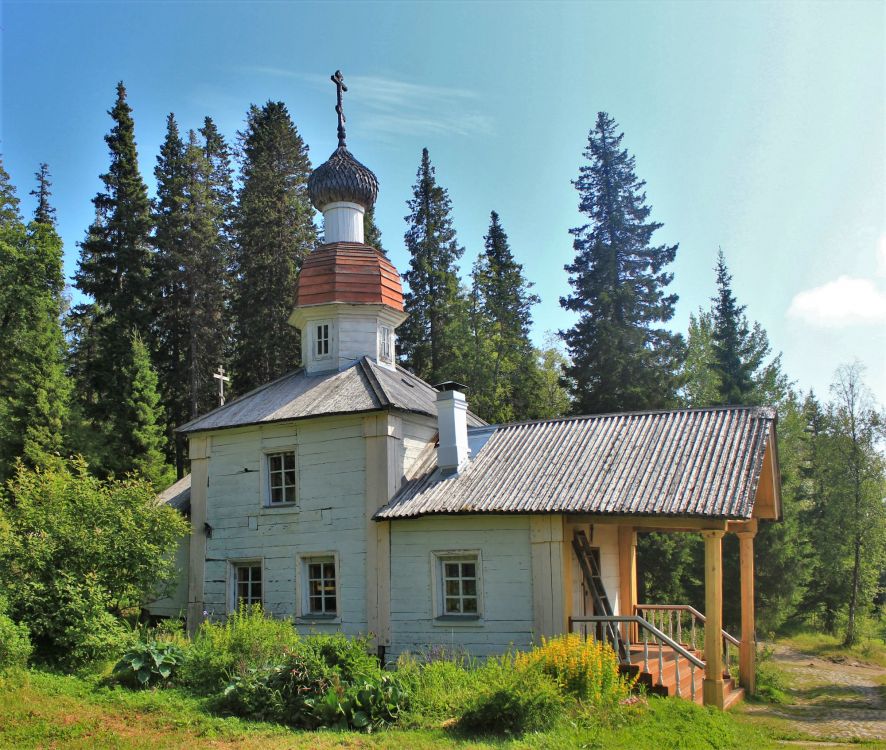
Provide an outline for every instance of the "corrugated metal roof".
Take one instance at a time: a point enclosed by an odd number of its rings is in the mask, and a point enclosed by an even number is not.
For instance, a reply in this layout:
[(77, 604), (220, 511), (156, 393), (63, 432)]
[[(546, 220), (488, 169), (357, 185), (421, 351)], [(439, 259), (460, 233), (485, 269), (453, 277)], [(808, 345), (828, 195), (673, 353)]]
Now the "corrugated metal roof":
[(436, 514), (511, 513), (637, 514), (750, 519), (768, 439), (775, 425), (775, 410), (761, 407), (728, 407), (724, 408), (599, 415), (498, 426), (461, 473), (444, 478), (436, 467), (436, 456), (428, 456), (424, 470), (375, 515), (377, 519), (394, 519)]
[(185, 514), (190, 513), (191, 474), (187, 474), (172, 485), (157, 495), (157, 501), (161, 504), (166, 504)]
[[(436, 417), (435, 388), (398, 366), (396, 372), (380, 366), (367, 356), (342, 371), (335, 371), (310, 375), (300, 369), (271, 382), (179, 427), (177, 431), (185, 433), (291, 420), (317, 416), (363, 412), (392, 408)], [(469, 412), (468, 421), (471, 426), (486, 424)]]

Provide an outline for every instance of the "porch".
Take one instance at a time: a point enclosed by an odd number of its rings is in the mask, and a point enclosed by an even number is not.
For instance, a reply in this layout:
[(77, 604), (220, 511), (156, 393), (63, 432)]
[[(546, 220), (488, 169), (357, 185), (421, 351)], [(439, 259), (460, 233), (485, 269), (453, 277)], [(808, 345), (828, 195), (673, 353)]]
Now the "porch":
[[(540, 561), (533, 573), (533, 580), (543, 580), (548, 574), (541, 569), (557, 545), (560, 551), (559, 565), (562, 575), (563, 632), (577, 632), (586, 637), (609, 642), (620, 659), (622, 672), (637, 676), (652, 694), (684, 698), (725, 710), (754, 692), (756, 641), (755, 637), (753, 544), (758, 524), (757, 518), (741, 521), (653, 518), (613, 518), (561, 516), (558, 524), (554, 517), (540, 518), (534, 523), (533, 551)], [(637, 532), (642, 531), (701, 534), (704, 540), (705, 612), (699, 611), (690, 606), (641, 603), (637, 601)], [(727, 532), (738, 535), (740, 555), (740, 590), (724, 594), (741, 598), (741, 630), (733, 635), (723, 629), (723, 606), (722, 541)], [(541, 631), (554, 636), (558, 630), (552, 621)], [(558, 576), (551, 566), (551, 581)]]

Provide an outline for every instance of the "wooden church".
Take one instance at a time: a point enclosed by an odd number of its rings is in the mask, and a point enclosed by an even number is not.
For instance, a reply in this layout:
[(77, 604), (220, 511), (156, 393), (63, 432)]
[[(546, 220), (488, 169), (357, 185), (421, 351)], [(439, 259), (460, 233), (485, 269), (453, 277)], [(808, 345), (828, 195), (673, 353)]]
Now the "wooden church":
[[(188, 438), (191, 473), (160, 496), (190, 517), (191, 533), (178, 550), (182, 579), (173, 596), (148, 606), (154, 616), (185, 615), (192, 631), (204, 618), (223, 618), (241, 603), (258, 603), (271, 615), (290, 619), (304, 631), (370, 634), (382, 660), (441, 644), (482, 656), (530, 646), (541, 637), (573, 631), (612, 642), (626, 671), (638, 673), (651, 690), (726, 708), (754, 687), (753, 541), (758, 522), (781, 517), (774, 410), (743, 407), (597, 415), (488, 426), (471, 412), (458, 384), (431, 386), (395, 363), (396, 329), (405, 319), (400, 275), (384, 254), (364, 243), (363, 216), (377, 198), (377, 177), (346, 149), (339, 75), (339, 147), (308, 181), (312, 203), (324, 216), (325, 241), (304, 261), (290, 323), (302, 333), (302, 367), (178, 428)], [(702, 534), (705, 545), (706, 610), (637, 601), (636, 540), (638, 530)], [(725, 533), (740, 537), (741, 591), (723, 591), (721, 544)], [(741, 597), (742, 631), (734, 636), (722, 630), (722, 597)], [(737, 656), (740, 688), (728, 667)]]

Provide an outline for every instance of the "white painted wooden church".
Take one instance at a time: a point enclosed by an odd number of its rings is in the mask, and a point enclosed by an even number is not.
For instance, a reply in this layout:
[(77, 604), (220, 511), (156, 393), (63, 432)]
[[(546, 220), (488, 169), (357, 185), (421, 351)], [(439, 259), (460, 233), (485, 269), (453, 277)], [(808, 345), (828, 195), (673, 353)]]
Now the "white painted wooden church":
[[(489, 426), (472, 414), (456, 383), (433, 387), (395, 364), (396, 329), (405, 319), (400, 275), (383, 254), (364, 243), (363, 216), (377, 197), (377, 178), (346, 149), (339, 87), (339, 148), (310, 177), (310, 197), (325, 219), (325, 242), (304, 261), (290, 323), (301, 331), (303, 367), (178, 428), (188, 439), (192, 472), (160, 496), (190, 517), (191, 533), (178, 550), (182, 579), (173, 596), (148, 606), (155, 616), (185, 616), (192, 630), (205, 618), (223, 618), (241, 602), (258, 603), (273, 616), (289, 618), (304, 631), (370, 634), (383, 659), (441, 644), (482, 656), (527, 647), (539, 638), (575, 630), (611, 640), (627, 670), (639, 671), (653, 689), (724, 707), (742, 695), (723, 664), (733, 646), (738, 650), (743, 688), (754, 689), (753, 539), (759, 519), (777, 520), (781, 513), (773, 410), (742, 407), (577, 417)], [(637, 602), (636, 535), (638, 530), (702, 533), (705, 539), (707, 611)], [(742, 590), (725, 592), (742, 599), (742, 633), (736, 638), (722, 631), (721, 541), (726, 532), (741, 537)]]

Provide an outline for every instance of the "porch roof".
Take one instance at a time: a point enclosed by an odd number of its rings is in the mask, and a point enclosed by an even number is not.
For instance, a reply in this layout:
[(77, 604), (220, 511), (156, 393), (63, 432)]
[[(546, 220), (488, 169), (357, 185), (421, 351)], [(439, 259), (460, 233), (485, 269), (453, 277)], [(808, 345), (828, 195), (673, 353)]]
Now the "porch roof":
[(438, 514), (515, 513), (556, 513), (661, 516), (730, 519), (751, 519), (761, 477), (764, 473), (772, 506), (769, 517), (779, 517), (777, 458), (774, 454), (776, 413), (771, 407), (730, 407), (600, 415), (482, 427), (468, 431), (474, 454), (469, 464), (456, 474), (445, 476), (437, 469), (435, 452), (429, 451), (416, 475), (374, 516), (378, 520), (402, 519)]

